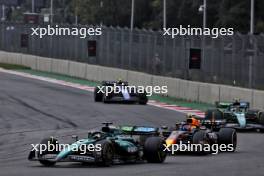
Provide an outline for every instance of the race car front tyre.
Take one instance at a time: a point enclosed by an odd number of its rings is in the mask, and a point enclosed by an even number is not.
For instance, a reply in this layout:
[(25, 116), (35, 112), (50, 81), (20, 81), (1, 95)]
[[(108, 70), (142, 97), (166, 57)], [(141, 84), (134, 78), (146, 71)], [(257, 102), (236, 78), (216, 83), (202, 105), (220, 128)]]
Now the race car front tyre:
[(209, 150), (206, 151), (205, 148), (206, 146), (204, 145), (209, 145), (210, 141), (209, 143), (209, 139), (207, 135), (206, 131), (202, 130), (195, 132), (192, 139), (192, 143), (195, 144), (201, 144), (202, 147), (197, 149), (197, 151), (193, 151), (197, 154), (202, 155), (206, 155), (211, 153), (211, 151)]
[[(53, 138), (44, 138), (40, 143), (40, 145), (44, 145), (46, 146), (46, 150), (41, 152), (41, 153), (38, 154), (38, 157), (41, 158), (43, 156), (47, 154), (58, 154), (58, 150), (57, 152), (54, 147), (54, 150), (48, 150), (49, 147), (47, 146), (51, 145), (56, 146), (58, 144), (57, 139)], [(57, 163), (56, 162), (48, 160), (42, 159), (40, 159), (39, 162), (43, 165), (49, 167), (49, 166), (53, 166)]]
[(218, 133), (219, 140), (218, 141), (219, 144), (232, 145), (232, 151), (230, 148), (229, 152), (234, 152), (236, 150), (237, 142), (237, 134), (235, 129), (231, 128), (221, 128)]
[(101, 93), (99, 87), (96, 87), (94, 91), (94, 101), (97, 102), (101, 102), (103, 98), (103, 93)]
[(113, 161), (114, 152), (114, 148), (111, 142), (107, 140), (103, 140), (99, 141), (95, 144), (101, 144), (101, 149), (100, 153), (101, 152), (99, 156), (95, 156), (98, 157), (99, 157), (97, 161), (96, 162), (97, 165), (100, 166), (108, 167), (112, 165)]
[(144, 146), (144, 156), (146, 160), (150, 163), (163, 163), (165, 161), (167, 154), (164, 149), (165, 149), (165, 144), (166, 144), (164, 140), (160, 137), (150, 137), (146, 139)]

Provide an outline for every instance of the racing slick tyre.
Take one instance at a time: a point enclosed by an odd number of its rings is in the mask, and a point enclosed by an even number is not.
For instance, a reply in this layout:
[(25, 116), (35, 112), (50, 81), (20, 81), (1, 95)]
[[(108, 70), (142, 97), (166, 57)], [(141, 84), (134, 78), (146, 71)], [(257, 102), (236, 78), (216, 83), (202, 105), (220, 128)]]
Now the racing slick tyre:
[(140, 93), (139, 96), (139, 104), (144, 105), (146, 105), (148, 101), (148, 99), (146, 93), (144, 92), (145, 93)]
[(146, 160), (150, 163), (163, 163), (165, 161), (167, 154), (164, 149), (165, 149), (165, 144), (166, 144), (164, 140), (160, 137), (150, 137), (148, 138), (147, 138), (144, 144), (144, 156)]
[[(224, 117), (224, 116), (223, 112), (218, 109), (214, 108), (212, 109), (208, 109), (205, 113), (205, 117), (203, 121), (202, 119), (202, 124), (208, 128), (212, 128), (214, 130), (218, 130), (219, 128), (219, 124), (218, 126), (215, 122), (216, 119), (223, 119)], [(205, 121), (208, 121), (209, 119), (210, 123), (206, 122), (205, 124)]]
[(228, 145), (232, 144), (232, 150), (229, 150), (229, 152), (234, 152), (236, 150), (237, 142), (237, 134), (235, 129), (231, 128), (221, 128), (218, 133), (219, 140), (218, 141), (219, 144), (223, 144)]
[[(259, 115), (259, 123), (264, 126), (264, 112), (261, 112)], [(260, 130), (260, 132), (264, 133), (264, 129), (263, 128), (258, 130)]]
[(212, 120), (214, 116), (214, 119), (222, 119), (223, 117), (223, 113), (219, 110), (215, 108), (211, 109), (208, 109), (205, 114), (206, 114), (206, 117), (204, 117), (208, 120)]
[(201, 144), (202, 148), (197, 148), (197, 151), (193, 151), (200, 155), (206, 155), (211, 153), (211, 150), (209, 150), (205, 151), (205, 147), (207, 147), (204, 145), (208, 145), (210, 144), (209, 139), (207, 135), (206, 131), (202, 130), (195, 132), (192, 139), (192, 143), (195, 144)]
[(109, 103), (107, 96), (104, 94), (102, 98), (103, 103)]
[(113, 94), (112, 93), (108, 94), (104, 93), (102, 96), (102, 99), (103, 103), (108, 103), (112, 102), (111, 99), (113, 96)]
[(251, 116), (256, 116), (257, 117), (259, 112), (261, 112), (257, 109), (249, 109), (246, 113), (246, 117)]
[(111, 166), (113, 162), (114, 152), (114, 148), (111, 142), (107, 140), (103, 140), (99, 141), (95, 144), (101, 144), (101, 151), (100, 155), (95, 156), (96, 160), (96, 164), (99, 166), (102, 166), (107, 167)]
[(101, 102), (103, 98), (103, 93), (99, 92), (100, 91), (99, 87), (96, 87), (94, 91), (94, 101), (97, 102)]
[[(40, 143), (40, 145), (44, 145), (48, 147), (48, 145), (56, 145), (58, 144), (57, 139), (53, 138), (44, 138)], [(39, 160), (39, 162), (43, 165), (48, 167), (49, 166), (53, 166), (57, 163), (56, 162), (43, 159)], [(50, 154), (58, 154), (58, 151), (54, 150), (56, 149), (52, 150), (48, 150), (46, 147), (46, 150), (41, 152), (41, 153), (38, 154), (38, 157), (42, 157), (43, 155)]]
[[(260, 123), (261, 125), (260, 119), (261, 111), (257, 109), (249, 109), (246, 113), (245, 115), (247, 122)], [(263, 123), (264, 125), (264, 122)]]
[(262, 125), (264, 125), (264, 112), (260, 112), (259, 117), (259, 123)]

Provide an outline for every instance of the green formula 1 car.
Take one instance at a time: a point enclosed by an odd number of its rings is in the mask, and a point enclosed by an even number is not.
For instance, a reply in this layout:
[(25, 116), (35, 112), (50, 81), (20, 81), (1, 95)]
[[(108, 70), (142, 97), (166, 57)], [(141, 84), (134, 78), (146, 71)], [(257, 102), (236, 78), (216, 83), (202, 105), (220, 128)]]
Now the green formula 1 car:
[[(29, 154), (28, 159), (32, 161), (38, 161), (45, 166), (52, 166), (59, 162), (70, 162), (93, 163), (104, 166), (109, 166), (115, 163), (119, 163), (145, 161), (153, 163), (162, 163), (166, 158), (166, 153), (164, 149), (165, 140), (159, 136), (158, 128), (141, 126), (126, 126), (114, 127), (110, 125), (112, 123), (103, 123), (105, 124), (100, 131), (90, 132), (89, 131), (87, 139), (78, 139), (74, 142), (61, 149), (61, 147), (50, 147), (50, 145), (57, 146), (61, 146), (55, 138), (49, 138), (43, 139), (39, 145), (31, 150)], [(49, 146), (46, 148), (42, 146)]]
[(234, 102), (216, 102), (216, 108), (207, 110), (205, 114), (205, 118), (201, 120), (202, 124), (206, 126), (208, 128), (212, 128), (216, 130), (217, 130), (224, 127), (234, 128), (240, 130), (257, 130), (261, 132), (264, 132), (264, 112), (260, 110), (254, 109), (250, 109), (249, 102), (241, 101), (236, 101)]

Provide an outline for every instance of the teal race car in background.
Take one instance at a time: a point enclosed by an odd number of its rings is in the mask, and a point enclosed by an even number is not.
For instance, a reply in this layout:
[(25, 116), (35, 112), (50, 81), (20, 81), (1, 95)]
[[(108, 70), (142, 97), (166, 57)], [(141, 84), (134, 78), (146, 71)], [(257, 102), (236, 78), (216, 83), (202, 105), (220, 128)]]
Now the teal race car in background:
[[(38, 148), (33, 148), (29, 154), (28, 159), (32, 161), (38, 161), (45, 166), (52, 166), (59, 162), (70, 162), (93, 163), (97, 165), (105, 166), (109, 166), (115, 163), (123, 163), (130, 162), (146, 161), (152, 163), (161, 163), (165, 161), (166, 157), (166, 153), (164, 150), (164, 146), (165, 142), (163, 138), (159, 137), (159, 129), (154, 127), (136, 126), (125, 126), (115, 127), (111, 126), (110, 127), (111, 123), (102, 123), (105, 124), (100, 131), (90, 132), (88, 133), (88, 137), (85, 139), (79, 139), (75, 136), (76, 141), (71, 144), (68, 144), (68, 147), (62, 149), (54, 148), (52, 150), (48, 150), (40, 151), (40, 146), (47, 146), (51, 144), (59, 146), (57, 139), (53, 138), (47, 138), (42, 140)], [(83, 148), (87, 148), (84, 151)]]
[(256, 109), (250, 109), (250, 106), (249, 102), (241, 101), (236, 101), (234, 102), (216, 102), (216, 108), (207, 110), (205, 114), (205, 118), (201, 120), (202, 124), (206, 126), (208, 128), (212, 128), (215, 130), (219, 130), (220, 128), (227, 127), (234, 128), (238, 130), (257, 130), (261, 132), (264, 132), (264, 112), (261, 111)]

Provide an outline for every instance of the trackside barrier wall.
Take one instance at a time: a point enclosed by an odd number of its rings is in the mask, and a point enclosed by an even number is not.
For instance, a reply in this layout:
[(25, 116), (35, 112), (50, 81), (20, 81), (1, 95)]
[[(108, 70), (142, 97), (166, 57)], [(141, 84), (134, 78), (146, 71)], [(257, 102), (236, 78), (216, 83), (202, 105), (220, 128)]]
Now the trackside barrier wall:
[(51, 72), (52, 70), (51, 71), (52, 66), (51, 68), (52, 61), (53, 59), (43, 57), (39, 57), (38, 55), (37, 60), (37, 70), (42, 71), (46, 71)]
[(89, 80), (95, 81), (99, 80), (97, 81), (101, 80), (99, 78), (98, 70), (100, 69), (100, 66), (94, 65), (90, 65), (86, 64), (86, 79)]
[[(96, 76), (97, 76), (95, 80), (97, 81), (110, 80), (116, 80), (118, 79), (127, 80), (127, 71), (125, 70), (113, 68), (107, 67), (98, 66), (97, 68), (97, 72)], [(92, 73), (91, 74), (92, 76)]]
[(74, 77), (85, 78), (86, 76), (86, 64), (75, 62), (69, 61), (69, 71), (67, 75), (73, 76)]
[(261, 109), (263, 109), (264, 103), (264, 92), (262, 91), (255, 90), (254, 92), (253, 90), (253, 98), (252, 96), (254, 108)]
[(38, 59), (37, 61), (37, 56), (29, 55), (21, 54), (21, 58), (22, 60), (21, 62), (23, 66), (27, 66), (35, 70), (37, 70), (37, 63)]
[(0, 62), (3, 63), (7, 63), (8, 62), (7, 58), (8, 59), (7, 53), (5, 52), (0, 51)]
[(37, 70), (63, 74), (95, 81), (110, 80), (115, 80), (119, 79), (128, 80), (132, 85), (155, 86), (168, 86), (168, 91), (167, 96), (179, 98), (187, 100), (208, 103), (213, 103), (216, 101), (231, 101), (235, 98), (240, 98), (241, 100), (250, 101), (252, 108), (264, 108), (264, 91), (243, 88), (230, 86), (207, 83), (203, 83), (179, 79), (153, 75), (148, 74), (144, 73), (119, 69), (88, 64), (69, 61), (65, 60), (55, 59), (48, 58), (30, 55), (15, 53), (11, 53), (0, 51), (0, 62), (3, 63), (17, 64), (30, 67), (33, 69)]
[(6, 54), (8, 62), (12, 64), (22, 65), (21, 64), (21, 54), (15, 53), (9, 54), (11, 53), (8, 53)]
[(142, 85), (143, 86), (148, 86), (152, 85), (152, 76), (148, 74), (139, 72), (132, 71), (128, 71), (127, 74), (127, 81), (131, 82), (130, 83), (130, 84), (138, 86)]
[(56, 59), (53, 59), (52, 62), (51, 72), (60, 74), (64, 74), (67, 75), (69, 71), (69, 61)]

